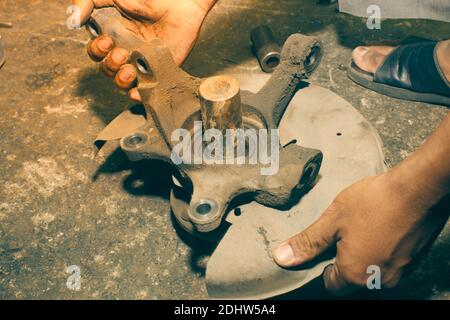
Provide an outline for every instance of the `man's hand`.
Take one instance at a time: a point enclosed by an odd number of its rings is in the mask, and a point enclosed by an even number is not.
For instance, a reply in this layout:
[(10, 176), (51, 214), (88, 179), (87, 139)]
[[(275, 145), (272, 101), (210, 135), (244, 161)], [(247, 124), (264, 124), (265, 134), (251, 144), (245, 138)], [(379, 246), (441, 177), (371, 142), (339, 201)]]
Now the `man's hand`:
[[(199, 33), (202, 24), (207, 14), (217, 0), (175, 0), (171, 1), (161, 0), (71, 0), (74, 4), (79, 6), (81, 10), (81, 22), (85, 23), (95, 8), (114, 6), (127, 16), (126, 28), (134, 32), (146, 42), (157, 37), (164, 41), (172, 53), (176, 64), (181, 65), (187, 57), (194, 45)], [(88, 43), (88, 53), (93, 60), (99, 62), (101, 69), (107, 76), (114, 77), (115, 85), (123, 90), (130, 90), (129, 95), (132, 100), (141, 101), (140, 95), (135, 87), (137, 72), (134, 66), (128, 63), (130, 53), (124, 48), (115, 47), (113, 39), (105, 34)]]
[(334, 294), (347, 294), (360, 287), (366, 287), (368, 278), (367, 267), (374, 265), (380, 267), (382, 287), (387, 288), (395, 286), (410, 263), (443, 227), (450, 213), (450, 149), (450, 114), (440, 127), (428, 141), (408, 159), (387, 173), (360, 181), (340, 193), (331, 205), (316, 222), (303, 232), (289, 239), (273, 251), (274, 260), (282, 267), (291, 267), (303, 264), (311, 260), (330, 247), (336, 245), (337, 255), (335, 264), (328, 267), (323, 274), (326, 288)]

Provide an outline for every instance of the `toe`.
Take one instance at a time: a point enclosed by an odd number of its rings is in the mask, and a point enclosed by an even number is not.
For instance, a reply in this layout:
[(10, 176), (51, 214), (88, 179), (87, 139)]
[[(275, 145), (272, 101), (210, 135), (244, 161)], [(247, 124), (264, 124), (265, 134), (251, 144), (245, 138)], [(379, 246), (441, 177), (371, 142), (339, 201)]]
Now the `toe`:
[(359, 47), (355, 48), (352, 55), (354, 63), (361, 69), (367, 72), (371, 73), (375, 73), (381, 65), (385, 59), (386, 55), (379, 52), (369, 47), (363, 47)]

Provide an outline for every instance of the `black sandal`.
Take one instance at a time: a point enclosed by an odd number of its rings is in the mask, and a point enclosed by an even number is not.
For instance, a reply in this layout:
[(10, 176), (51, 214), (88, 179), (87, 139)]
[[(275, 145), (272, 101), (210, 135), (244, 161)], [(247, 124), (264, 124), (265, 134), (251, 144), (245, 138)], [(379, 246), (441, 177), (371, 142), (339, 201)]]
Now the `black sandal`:
[(373, 74), (367, 72), (361, 69), (353, 62), (349, 65), (348, 72), (348, 77), (358, 84), (377, 92), (392, 97), (407, 100), (450, 106), (450, 84), (444, 75), (437, 62), (436, 53), (438, 41), (426, 41), (423, 42), (401, 45), (388, 56), (378, 70)]

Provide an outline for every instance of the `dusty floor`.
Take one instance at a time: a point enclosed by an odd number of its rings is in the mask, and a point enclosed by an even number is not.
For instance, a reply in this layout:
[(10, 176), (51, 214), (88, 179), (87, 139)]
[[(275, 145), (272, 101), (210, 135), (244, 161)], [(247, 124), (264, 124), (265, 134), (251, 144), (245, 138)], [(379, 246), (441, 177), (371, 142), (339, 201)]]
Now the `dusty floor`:
[[(191, 240), (180, 240), (172, 225), (167, 198), (170, 186), (170, 176), (166, 167), (157, 163), (131, 164), (118, 152), (111, 158), (92, 159), (92, 143), (97, 133), (122, 110), (130, 106), (130, 102), (113, 89), (111, 82), (98, 73), (95, 64), (89, 61), (85, 53), (87, 34), (83, 31), (69, 31), (65, 26), (67, 0), (0, 0), (0, 21), (13, 21), (14, 28), (0, 30), (6, 44), (7, 62), (0, 72), (0, 298), (88, 299), (143, 298), (206, 298), (202, 266), (198, 261), (211, 250)], [(320, 6), (313, 0), (258, 1), (254, 0), (221, 0), (207, 20), (199, 42), (185, 66), (192, 74), (206, 76), (228, 69), (241, 72), (258, 71), (258, 66), (249, 49), (248, 34), (252, 27), (262, 23), (270, 24), (275, 32), (284, 37), (298, 30), (321, 37), (326, 45), (326, 54), (322, 65), (312, 78), (313, 82), (333, 90), (348, 100), (377, 127), (383, 140), (388, 163), (394, 166), (422, 143), (448, 112), (448, 108), (400, 101), (384, 97), (356, 86), (346, 77), (345, 66), (355, 45), (385, 39), (400, 39), (408, 35), (438, 38), (448, 37), (449, 24), (421, 21), (386, 21), (378, 32), (367, 30), (364, 20), (337, 13), (334, 7)], [(406, 279), (399, 288), (376, 296), (365, 294), (355, 297), (450, 299), (450, 225), (449, 224), (415, 274)], [(72, 264), (81, 267), (81, 291), (71, 291), (66, 286), (66, 268)], [(304, 298), (328, 298), (318, 282), (290, 296)]]

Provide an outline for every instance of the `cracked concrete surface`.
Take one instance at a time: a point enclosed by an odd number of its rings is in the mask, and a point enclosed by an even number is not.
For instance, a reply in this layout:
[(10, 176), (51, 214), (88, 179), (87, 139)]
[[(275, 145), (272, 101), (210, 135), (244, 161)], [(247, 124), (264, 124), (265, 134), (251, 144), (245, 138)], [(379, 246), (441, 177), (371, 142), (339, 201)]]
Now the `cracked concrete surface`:
[[(169, 214), (168, 196), (171, 182), (169, 167), (157, 162), (129, 163), (118, 150), (109, 157), (92, 158), (92, 144), (98, 132), (131, 103), (114, 88), (110, 80), (103, 77), (85, 53), (86, 32), (67, 30), (65, 12), (69, 0), (2, 0), (0, 4), (0, 20), (13, 21), (14, 29), (0, 29), (6, 47), (7, 63), (0, 71), (0, 221), (0, 299), (198, 299), (207, 297), (204, 285), (204, 258), (214, 249), (176, 232)], [(378, 129), (383, 140), (388, 163), (394, 165), (403, 159), (423, 142), (448, 112), (448, 108), (390, 99), (357, 86), (346, 77), (345, 68), (353, 47), (367, 42), (374, 43), (383, 39), (400, 39), (410, 35), (440, 39), (449, 36), (447, 23), (413, 20), (393, 20), (383, 22), (381, 30), (368, 30), (363, 19), (337, 13), (334, 6), (320, 6), (313, 0), (260, 1), (252, 0), (220, 0), (207, 19), (199, 41), (185, 65), (186, 70), (197, 76), (206, 76), (221, 72), (258, 72), (259, 67), (249, 48), (249, 31), (260, 23), (269, 24), (277, 35), (284, 38), (296, 31), (319, 36), (326, 45), (324, 61), (310, 81), (335, 91), (349, 101)], [(377, 294), (361, 293), (353, 298), (450, 299), (450, 229), (448, 225), (417, 270), (396, 289)], [(317, 282), (285, 297), (290, 298), (329, 298)], [(78, 265), (81, 271), (81, 291), (68, 290), (66, 267)]]

